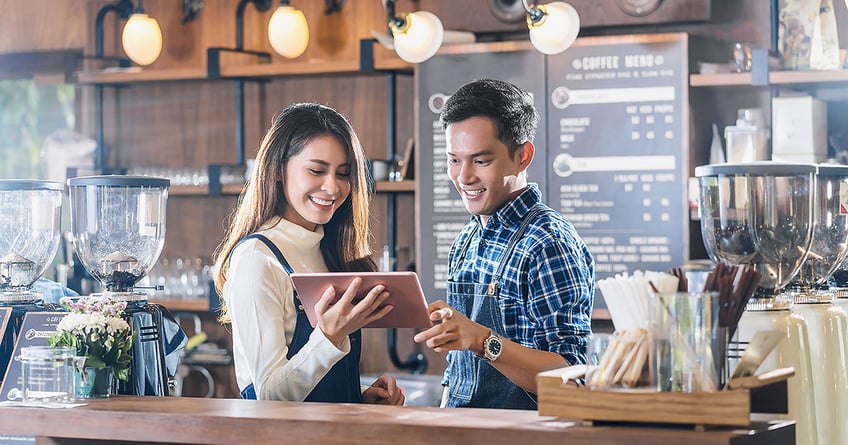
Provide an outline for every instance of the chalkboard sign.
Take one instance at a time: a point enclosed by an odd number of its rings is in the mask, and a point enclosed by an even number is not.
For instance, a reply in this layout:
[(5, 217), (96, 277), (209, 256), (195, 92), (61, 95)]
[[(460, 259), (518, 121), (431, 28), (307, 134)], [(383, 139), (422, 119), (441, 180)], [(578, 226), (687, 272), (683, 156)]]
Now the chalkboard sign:
[[(446, 174), (445, 136), (437, 117), (442, 105), (454, 90), (469, 80), (485, 77), (507, 80), (533, 93), (542, 118), (535, 142), (536, 155), (528, 178), (540, 185), (546, 203), (566, 216), (586, 241), (596, 260), (596, 280), (637, 269), (662, 271), (685, 263), (689, 257), (687, 185), (689, 158), (688, 63), (689, 37), (683, 33), (580, 38), (566, 52), (546, 57), (528, 45), (513, 43), (467, 45), (432, 58), (418, 67), (418, 101), (417, 137), (422, 149), (417, 150), (419, 233), (416, 245), (419, 274), (427, 300), (443, 298), (450, 244), (470, 217)], [(606, 307), (599, 295), (595, 307)]]
[(14, 400), (23, 397), (22, 391), (22, 379), (20, 361), (14, 359), (19, 356), (22, 348), (30, 346), (47, 346), (47, 337), (56, 331), (57, 325), (67, 313), (63, 312), (28, 312), (25, 316), (18, 335), (13, 353), (0, 388), (0, 400)]
[(688, 209), (686, 193), (689, 161), (688, 138), (688, 44), (686, 34), (632, 35), (580, 39), (573, 47), (560, 54), (548, 57), (547, 71), (549, 176), (546, 198), (550, 205), (564, 214), (575, 226), (595, 258), (597, 279), (637, 269), (663, 271), (682, 264), (688, 259)]
[[(545, 89), (544, 55), (521, 44), (520, 50), (498, 52), (488, 50), (486, 45), (473, 45), (477, 53), (441, 54), (418, 66), (418, 110), (417, 133), (420, 149), (416, 148), (417, 183), (418, 238), (416, 244), (418, 271), (423, 291), (429, 302), (445, 298), (448, 256), (451, 243), (471, 217), (447, 175), (446, 140), (439, 119), (439, 114), (445, 101), (454, 91), (467, 82), (482, 78), (491, 78), (510, 82), (533, 94), (535, 103), (540, 115), (544, 117)], [(539, 184), (541, 190), (545, 189), (547, 163), (545, 155), (546, 126), (543, 118), (537, 131), (535, 158), (528, 170), (528, 179)]]

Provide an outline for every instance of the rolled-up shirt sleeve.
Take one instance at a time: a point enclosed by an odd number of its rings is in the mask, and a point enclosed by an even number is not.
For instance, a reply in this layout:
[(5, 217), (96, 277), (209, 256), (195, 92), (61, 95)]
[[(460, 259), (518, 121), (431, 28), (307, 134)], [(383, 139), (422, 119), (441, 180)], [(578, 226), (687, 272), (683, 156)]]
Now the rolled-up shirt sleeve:
[(544, 244), (532, 257), (529, 272), (529, 292), (530, 298), (528, 312), (534, 332), (531, 332), (535, 349), (558, 353), (563, 356), (570, 365), (585, 363), (587, 337), (591, 330), (591, 313), (594, 297), (594, 271), (592, 255), (582, 245), (567, 238), (557, 237)]

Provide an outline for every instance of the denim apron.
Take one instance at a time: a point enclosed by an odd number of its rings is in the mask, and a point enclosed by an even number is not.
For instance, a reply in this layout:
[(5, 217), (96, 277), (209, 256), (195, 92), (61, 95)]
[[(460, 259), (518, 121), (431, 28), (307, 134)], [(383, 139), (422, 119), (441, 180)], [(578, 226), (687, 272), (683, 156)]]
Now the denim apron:
[[(536, 396), (515, 384), (487, 362), (467, 349), (463, 351), (450, 351), (447, 371), (448, 377), (449, 395), (447, 407), (470, 407), (536, 410), (537, 406)], [(489, 328), (500, 337), (505, 337), (503, 318), (499, 298), (501, 287), (499, 280), (517, 243), (523, 236), (528, 226), (544, 208), (538, 206), (531, 209), (510, 239), (494, 275), (490, 283), (458, 282), (456, 278), (459, 267), (463, 261), (474, 234), (469, 235), (460, 249), (454, 268), (449, 273), (447, 284), (447, 303), (465, 315), (473, 321)]]
[[(333, 366), (306, 398), (305, 401), (312, 402), (357, 403), (362, 402), (359, 374), (359, 365), (361, 350), (361, 331), (357, 330), (349, 336), (351, 348), (349, 353)], [(294, 292), (293, 298), (297, 313), (297, 319), (293, 337), (286, 357), (289, 361), (308, 341), (313, 330), (296, 292)], [(264, 243), (274, 254), (287, 273), (291, 275), (294, 271), (277, 247), (267, 238), (259, 234), (253, 234), (243, 238), (240, 242), (250, 239), (257, 239)], [(252, 383), (241, 391), (241, 397), (245, 399), (256, 399), (255, 387)]]

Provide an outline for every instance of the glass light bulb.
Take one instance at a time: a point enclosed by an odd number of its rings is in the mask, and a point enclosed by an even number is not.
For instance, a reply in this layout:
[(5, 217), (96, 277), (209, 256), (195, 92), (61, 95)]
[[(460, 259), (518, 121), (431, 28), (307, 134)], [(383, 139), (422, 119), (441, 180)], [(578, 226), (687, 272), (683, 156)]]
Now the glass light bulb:
[(124, 51), (129, 58), (134, 62), (140, 65), (148, 65), (154, 62), (160, 55), (162, 48), (162, 34), (157, 20), (142, 13), (134, 13), (130, 17), (124, 27), (122, 33), (122, 43)]
[(271, 17), (268, 26), (268, 39), (273, 49), (279, 54), (287, 58), (295, 58), (300, 56), (307, 48), (309, 41), (309, 28), (303, 12), (291, 6), (284, 5), (277, 8)]
[(531, 42), (536, 49), (545, 54), (551, 55), (559, 53), (571, 46), (579, 33), (580, 21), (578, 13), (570, 4), (562, 2), (553, 2), (548, 4), (536, 6), (546, 14), (539, 23), (528, 23)]
[(400, 58), (411, 63), (420, 63), (432, 57), (441, 46), (444, 34), (443, 26), (440, 20), (435, 14), (425, 11), (418, 11), (405, 15), (404, 20), (407, 25), (400, 29), (392, 26), (395, 50)]

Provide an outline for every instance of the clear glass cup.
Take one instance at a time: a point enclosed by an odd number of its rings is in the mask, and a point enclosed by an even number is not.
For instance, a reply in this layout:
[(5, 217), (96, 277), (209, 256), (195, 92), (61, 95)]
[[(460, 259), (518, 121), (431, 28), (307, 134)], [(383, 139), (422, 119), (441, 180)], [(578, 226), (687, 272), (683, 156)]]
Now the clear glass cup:
[(719, 329), (718, 294), (714, 292), (677, 292), (652, 295), (649, 307), (650, 357), (650, 366), (651, 380), (659, 391), (693, 392), (718, 390), (724, 367), (726, 344), (726, 331)]
[(71, 403), (75, 401), (75, 386), (74, 382), (75, 370), (74, 364), (75, 352), (72, 348), (54, 348), (47, 346), (30, 346), (21, 348), (20, 360), (22, 368), (22, 389), (24, 402), (30, 404), (57, 403)]

